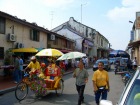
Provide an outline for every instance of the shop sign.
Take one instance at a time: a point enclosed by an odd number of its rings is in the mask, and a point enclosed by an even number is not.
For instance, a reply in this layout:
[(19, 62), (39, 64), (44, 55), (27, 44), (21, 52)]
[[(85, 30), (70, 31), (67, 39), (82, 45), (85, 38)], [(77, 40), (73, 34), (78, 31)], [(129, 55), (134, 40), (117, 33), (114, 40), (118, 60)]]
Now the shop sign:
[(140, 29), (140, 12), (136, 12), (136, 28), (139, 29)]
[(134, 32), (133, 29), (130, 33), (131, 35), (130, 40), (133, 41), (134, 39)]
[(93, 46), (93, 42), (86, 40), (85, 39), (85, 44), (89, 46)]

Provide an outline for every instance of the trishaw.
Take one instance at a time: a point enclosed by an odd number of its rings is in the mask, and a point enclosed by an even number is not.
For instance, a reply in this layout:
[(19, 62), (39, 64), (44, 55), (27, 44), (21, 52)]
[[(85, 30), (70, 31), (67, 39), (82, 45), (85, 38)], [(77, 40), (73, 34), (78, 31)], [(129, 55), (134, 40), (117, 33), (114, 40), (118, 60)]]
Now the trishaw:
[(46, 67), (42, 65), (41, 68), (41, 70), (37, 70), (33, 69), (28, 73), (25, 74), (25, 76), (22, 80), (16, 87), (15, 91), (15, 95), (16, 99), (20, 101), (26, 98), (27, 95), (29, 91), (29, 87), (35, 94), (35, 95), (40, 96), (45, 96), (48, 92), (50, 90), (54, 90), (56, 94), (57, 95), (61, 95), (63, 93), (64, 85), (63, 81), (60, 67), (59, 67), (55, 64), (50, 64), (50, 65)]
[[(28, 74), (26, 72), (25, 76), (20, 83), (16, 86), (15, 95), (17, 99), (18, 100), (20, 101), (24, 99), (24, 97), (25, 99), (28, 93), (29, 89), (29, 88), (36, 94), (34, 95), (40, 96), (44, 96), (46, 95), (48, 90), (55, 90), (56, 94), (57, 95), (61, 95), (63, 93), (64, 85), (61, 73), (60, 74), (60, 69), (61, 68), (57, 67), (48, 66), (48, 67), (44, 69), (44, 73), (43, 72), (39, 73), (39, 70), (31, 70), (33, 71)], [(45, 75), (43, 74), (45, 73)]]

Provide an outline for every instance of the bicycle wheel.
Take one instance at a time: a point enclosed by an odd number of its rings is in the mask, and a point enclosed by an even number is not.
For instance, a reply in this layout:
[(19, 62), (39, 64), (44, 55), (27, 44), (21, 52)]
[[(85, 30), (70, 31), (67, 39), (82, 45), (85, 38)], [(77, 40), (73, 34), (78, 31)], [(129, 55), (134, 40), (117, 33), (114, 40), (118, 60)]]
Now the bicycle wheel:
[(62, 95), (64, 87), (64, 81), (62, 79), (60, 80), (58, 85), (59, 85), (57, 89), (55, 90), (56, 92), (57, 97), (58, 95)]
[(28, 92), (28, 85), (24, 82), (23, 81), (21, 82), (16, 86), (15, 95), (16, 99), (20, 101), (22, 100), (27, 96)]

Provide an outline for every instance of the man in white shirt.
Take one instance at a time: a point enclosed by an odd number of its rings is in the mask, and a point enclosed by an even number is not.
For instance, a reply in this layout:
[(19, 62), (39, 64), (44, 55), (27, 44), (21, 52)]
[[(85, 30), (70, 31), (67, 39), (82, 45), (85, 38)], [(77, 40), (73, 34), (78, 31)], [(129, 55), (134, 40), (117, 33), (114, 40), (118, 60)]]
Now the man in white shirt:
[(135, 57), (132, 62), (133, 68), (134, 69), (138, 68), (137, 67), (137, 62), (136, 57)]

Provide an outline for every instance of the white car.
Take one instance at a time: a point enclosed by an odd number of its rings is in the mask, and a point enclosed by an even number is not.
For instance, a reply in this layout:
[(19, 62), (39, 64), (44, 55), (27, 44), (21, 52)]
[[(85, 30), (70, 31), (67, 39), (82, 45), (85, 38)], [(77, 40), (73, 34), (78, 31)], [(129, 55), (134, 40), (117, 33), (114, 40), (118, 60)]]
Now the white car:
[[(118, 105), (140, 105), (140, 67), (138, 67), (135, 73), (129, 81), (124, 89), (124, 90), (120, 98), (120, 100), (115, 104)], [(101, 100), (100, 103), (100, 105), (113, 105), (111, 101), (107, 100)]]

